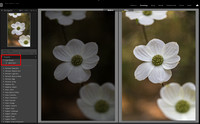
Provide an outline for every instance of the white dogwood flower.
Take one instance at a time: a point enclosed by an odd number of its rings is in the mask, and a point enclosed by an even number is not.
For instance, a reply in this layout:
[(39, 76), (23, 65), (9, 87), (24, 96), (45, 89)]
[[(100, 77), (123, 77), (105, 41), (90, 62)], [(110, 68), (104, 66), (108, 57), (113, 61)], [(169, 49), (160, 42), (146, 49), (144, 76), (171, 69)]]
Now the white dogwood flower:
[(18, 42), (19, 42), (21, 46), (26, 47), (30, 47), (30, 35), (25, 35), (27, 36), (23, 35), (21, 37), (20, 35)]
[(134, 74), (136, 79), (140, 81), (145, 79), (148, 77), (149, 80), (153, 83), (162, 83), (167, 81), (171, 78), (172, 74), (171, 69), (175, 68), (179, 62), (180, 60), (180, 56), (177, 55), (179, 51), (179, 45), (175, 42), (170, 42), (166, 44), (161, 40), (157, 39), (151, 39), (146, 46), (144, 45), (140, 45), (135, 47), (133, 51), (133, 53), (135, 56), (137, 58), (142, 61), (144, 61), (144, 63), (140, 64), (135, 71), (135, 73)]
[(9, 16), (12, 16), (14, 18), (18, 18), (16, 17), (21, 16), (21, 13), (9, 13)]
[(189, 82), (186, 82), (182, 87), (177, 83), (171, 83), (163, 87), (160, 91), (161, 98), (157, 100), (157, 103), (159, 107), (166, 117), (167, 117), (172, 120), (181, 120), (188, 121), (195, 120), (196, 116), (195, 107), (195, 86), (193, 83)]
[(62, 25), (67, 26), (72, 24), (74, 20), (81, 20), (85, 18), (86, 16), (86, 11), (47, 11), (45, 14), (45, 16), (49, 18), (51, 20), (57, 19), (59, 24)]
[(54, 77), (59, 81), (64, 79), (67, 77), (69, 78), (67, 79), (73, 83), (81, 83), (86, 81), (90, 78), (91, 74), (90, 69), (94, 68), (97, 64), (99, 60), (99, 56), (97, 55), (98, 49), (97, 43), (91, 42), (85, 44), (81, 41), (77, 39), (71, 39), (66, 45), (62, 45), (56, 46), (53, 50), (53, 55), (58, 59), (62, 61), (64, 61), (55, 69), (54, 73)]
[(21, 35), (25, 29), (25, 23), (15, 22), (17, 23), (11, 24), (11, 26), (13, 29), (11, 33), (11, 34), (15, 35), (13, 34), (20, 35)]
[(131, 12), (126, 12), (126, 16), (130, 19), (133, 20), (137, 19), (140, 24), (143, 25), (148, 26), (153, 24), (154, 22), (154, 20), (162, 20), (166, 18), (167, 16), (167, 11), (129, 11)]
[(81, 98), (77, 99), (77, 104), (78, 106), (85, 116), (89, 118), (89, 119), (101, 121), (114, 121), (115, 113), (115, 94), (115, 89), (113, 84), (108, 82), (106, 83), (105, 83), (101, 86), (95, 83), (90, 83), (84, 86), (80, 89), (80, 97)]

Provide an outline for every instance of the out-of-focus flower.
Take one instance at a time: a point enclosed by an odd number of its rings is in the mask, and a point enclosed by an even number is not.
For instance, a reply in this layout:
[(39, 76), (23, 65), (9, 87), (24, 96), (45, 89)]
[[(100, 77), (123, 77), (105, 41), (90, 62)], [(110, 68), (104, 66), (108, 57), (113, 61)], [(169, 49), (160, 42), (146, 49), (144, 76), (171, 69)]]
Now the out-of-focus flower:
[(130, 19), (132, 20), (137, 19), (140, 24), (143, 25), (148, 26), (153, 24), (154, 22), (154, 20), (162, 20), (166, 18), (167, 16), (167, 11), (129, 11), (131, 12), (126, 12), (126, 16)]
[(167, 117), (172, 120), (184, 120), (186, 121), (195, 120), (196, 116), (195, 107), (195, 86), (193, 83), (189, 82), (186, 82), (182, 87), (177, 83), (171, 83), (163, 87), (160, 91), (161, 98), (157, 100), (157, 103), (159, 107), (166, 117)]
[(115, 89), (113, 84), (108, 82), (100, 86), (95, 83), (90, 83), (84, 86), (80, 89), (80, 97), (82, 98), (77, 99), (77, 104), (78, 106), (85, 116), (89, 118), (89, 119), (101, 121), (114, 121), (115, 115), (115, 109), (114, 105), (115, 101), (115, 97), (114, 93)]
[(180, 60), (180, 56), (177, 55), (179, 51), (179, 45), (175, 42), (170, 42), (166, 44), (161, 40), (157, 39), (151, 39), (146, 46), (144, 45), (140, 45), (135, 47), (133, 51), (133, 53), (135, 56), (137, 58), (142, 61), (146, 61), (145, 62), (139, 65), (135, 71), (135, 73), (134, 74), (136, 79), (140, 81), (145, 79), (148, 77), (149, 80), (153, 83), (162, 83), (167, 81), (171, 78), (172, 74), (171, 69), (175, 68), (179, 62)]
[(72, 24), (74, 20), (81, 20), (85, 18), (86, 16), (86, 11), (47, 11), (45, 14), (45, 16), (49, 18), (51, 20), (57, 19), (59, 24), (62, 25), (67, 26)]
[(12, 16), (14, 18), (18, 18), (16, 17), (21, 16), (21, 13), (9, 13), (9, 16)]
[(62, 80), (68, 77), (68, 80), (72, 82), (73, 83), (81, 83), (86, 81), (90, 78), (91, 74), (91, 73), (90, 69), (94, 68), (97, 64), (99, 60), (99, 56), (97, 54), (98, 50), (98, 46), (96, 43), (92, 42), (87, 43), (85, 44), (81, 41), (77, 39), (71, 39), (66, 45), (62, 45), (56, 46), (53, 50), (53, 55), (58, 59), (64, 62), (59, 65), (58, 65), (54, 72), (54, 77), (58, 80)]
[(30, 47), (30, 35), (25, 35), (27, 36), (23, 35), (21, 37), (20, 35), (18, 42), (19, 42), (21, 46), (26, 47)]
[(14, 29), (11, 31), (11, 35), (12, 33), (14, 36), (14, 34), (18, 35), (22, 35), (22, 34), (25, 29), (25, 23), (15, 22), (17, 23), (11, 24), (11, 27)]

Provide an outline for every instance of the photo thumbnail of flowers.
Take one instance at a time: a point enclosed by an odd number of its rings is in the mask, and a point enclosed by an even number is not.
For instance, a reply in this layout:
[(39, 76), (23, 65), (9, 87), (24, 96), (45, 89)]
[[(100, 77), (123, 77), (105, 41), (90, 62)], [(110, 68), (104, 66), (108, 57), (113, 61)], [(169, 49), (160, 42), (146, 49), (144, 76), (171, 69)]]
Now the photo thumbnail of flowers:
[(196, 117), (196, 98), (195, 83), (196, 75), (195, 71), (196, 67), (195, 64), (196, 59), (195, 54), (196, 49), (195, 32), (196, 28), (195, 23), (195, 11), (183, 11), (175, 10), (177, 11), (167, 10), (131, 10), (131, 11), (122, 11), (122, 121), (167, 121), (171, 120), (176, 121), (195, 121)]
[(42, 27), (42, 37), (41, 41), (42, 51), (42, 84), (41, 82), (42, 90), (42, 114), (42, 121), (60, 120), (63, 121), (79, 121), (83, 120), (88, 121), (115, 121), (115, 48), (115, 13), (106, 11), (85, 11), (75, 10), (71, 11), (65, 10), (61, 11), (56, 10), (54, 11), (51, 10), (47, 11), (42, 11), (41, 19)]
[(30, 23), (31, 25), (30, 18), (30, 13), (8, 13), (7, 15), (8, 29), (7, 27), (8, 35), (7, 46), (10, 47), (31, 47), (30, 34), (31, 29), (30, 28)]

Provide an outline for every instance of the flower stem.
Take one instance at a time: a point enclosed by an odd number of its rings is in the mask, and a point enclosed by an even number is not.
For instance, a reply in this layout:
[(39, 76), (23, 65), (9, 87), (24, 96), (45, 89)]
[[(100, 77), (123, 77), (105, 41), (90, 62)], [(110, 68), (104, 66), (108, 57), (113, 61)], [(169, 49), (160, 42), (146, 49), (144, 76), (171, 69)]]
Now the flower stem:
[(63, 26), (61, 26), (61, 28), (63, 35), (65, 41), (67, 41), (67, 39), (65, 31), (65, 27)]
[(145, 27), (146, 26), (142, 25), (142, 28), (144, 36), (146, 43), (148, 43), (148, 39), (146, 33)]

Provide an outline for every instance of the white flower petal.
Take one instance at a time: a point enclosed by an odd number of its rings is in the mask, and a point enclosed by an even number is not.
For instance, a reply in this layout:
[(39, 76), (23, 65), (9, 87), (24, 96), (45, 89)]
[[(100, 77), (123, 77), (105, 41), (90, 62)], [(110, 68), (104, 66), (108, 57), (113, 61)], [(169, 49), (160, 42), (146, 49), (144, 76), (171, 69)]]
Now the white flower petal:
[(196, 96), (195, 93), (196, 95), (195, 90), (195, 85), (193, 83), (189, 82), (185, 83), (182, 87), (183, 87), (184, 96), (183, 94), (183, 99), (187, 100), (188, 101), (193, 105), (195, 104), (195, 100)]
[(74, 67), (68, 77), (69, 81), (71, 81), (73, 83), (81, 83), (86, 81), (90, 78), (91, 74), (90, 70), (85, 70), (80, 66), (76, 66), (78, 67)]
[(75, 20), (81, 20), (85, 18), (86, 16), (86, 11), (72, 11), (71, 15), (71, 19), (72, 18)]
[(171, 58), (164, 59), (164, 63), (175, 63), (180, 61), (180, 56), (179, 55), (175, 55), (173, 56), (169, 57)]
[(82, 57), (85, 59), (89, 58), (97, 54), (98, 50), (98, 45), (94, 42), (88, 42), (90, 43), (86, 43), (84, 47), (83, 46)]
[(115, 102), (115, 88), (113, 84), (108, 82), (106, 83), (104, 83), (101, 87), (102, 91), (101, 94), (102, 92), (101, 98), (109, 102), (110, 105), (113, 105)]
[(151, 17), (156, 20), (162, 20), (166, 18), (167, 16), (167, 11), (152, 11), (152, 13)]
[(45, 16), (49, 18), (51, 20), (59, 18), (62, 16), (62, 12), (54, 11), (47, 11), (46, 13), (45, 11)]
[(25, 23), (20, 23), (20, 25), (23, 29), (25, 27)]
[(21, 35), (23, 33), (20, 31), (15, 31), (16, 36), (17, 35)]
[(17, 28), (17, 25), (15, 24), (11, 24), (12, 29), (13, 28)]
[(136, 57), (137, 58), (140, 60), (145, 61), (152, 61), (153, 54), (149, 47), (147, 47), (143, 45), (138, 45), (140, 46), (137, 46), (134, 48), (133, 53)]
[(182, 116), (182, 120), (191, 121), (195, 121), (196, 119), (196, 111), (195, 106), (190, 106), (190, 110), (186, 113), (185, 112)]
[(94, 68), (97, 64), (99, 60), (99, 56), (95, 55), (91, 57), (83, 60), (83, 63), (81, 65), (83, 68), (87, 70), (90, 69)]
[(110, 105), (109, 108), (108, 112), (101, 114), (102, 113), (98, 113), (99, 120), (104, 121), (114, 121), (115, 115), (115, 110), (114, 105)]
[(65, 26), (71, 25), (73, 23), (73, 19), (72, 19), (68, 17), (63, 16), (58, 18), (56, 19), (58, 19), (58, 23)]
[(175, 42), (170, 42), (168, 43), (164, 46), (162, 50), (162, 54), (165, 60), (166, 59), (167, 59), (178, 54), (179, 50), (179, 45)]
[(171, 83), (166, 85), (160, 90), (160, 92), (161, 98), (166, 102), (171, 105), (175, 105), (176, 104), (178, 100), (182, 99), (183, 93), (181, 86), (177, 83)]
[(54, 72), (54, 75), (55, 79), (60, 80), (58, 81), (65, 79), (70, 73), (73, 68), (74, 67), (70, 64), (72, 63), (60, 63), (62, 64), (58, 65)]
[(134, 11), (132, 12), (127, 12), (125, 13), (127, 17), (131, 20), (137, 19), (138, 18), (142, 15), (142, 11)]
[(161, 110), (166, 117), (172, 120), (184, 120), (181, 118), (183, 118), (181, 114), (177, 112), (176, 113), (175, 106), (173, 106), (169, 104), (167, 104), (164, 100), (160, 99), (158, 99), (157, 102), (158, 105)]
[(100, 116), (101, 120), (110, 121), (114, 121), (115, 119), (115, 108), (114, 104), (112, 105), (111, 106), (110, 104), (109, 109), (107, 113), (104, 114), (106, 115), (102, 115)]
[(85, 116), (90, 119), (95, 120), (99, 120), (98, 114), (95, 110), (93, 105), (90, 105), (86, 103), (81, 99), (77, 99), (77, 104), (80, 109)]
[(68, 46), (69, 50), (70, 49), (72, 56), (76, 55), (80, 55), (81, 52), (83, 47), (84, 47), (84, 43), (80, 40), (76, 39), (73, 39), (69, 41), (66, 46)]
[(15, 25), (18, 26), (20, 25), (20, 22), (16, 22)]
[(53, 50), (53, 55), (58, 59), (62, 61), (71, 61), (71, 56), (72, 58), (71, 52), (70, 52), (68, 47), (63, 45), (58, 45), (60, 46), (56, 46)]
[(164, 62), (162, 65), (164, 69), (168, 70), (171, 69), (175, 68), (178, 64), (179, 62), (172, 63), (168, 63)]
[(176, 67), (179, 63), (180, 59), (180, 56), (176, 55), (172, 56), (170, 58), (164, 59), (163, 65), (162, 63), (163, 68), (169, 70), (167, 69), (172, 69)]
[(24, 35), (22, 35), (18, 38), (21, 40), (25, 40), (26, 38), (26, 36)]
[(95, 111), (94, 106), (89, 105), (82, 100), (80, 99), (78, 99), (77, 102), (78, 107), (79, 107), (84, 114), (84, 115), (90, 119), (100, 121), (114, 121), (114, 107), (110, 106), (112, 107), (110, 107), (108, 112), (101, 114), (103, 113), (99, 113)]
[(142, 16), (138, 18), (139, 23), (146, 26), (152, 25), (154, 22), (154, 20), (153, 19), (146, 16)]
[(154, 66), (153, 67), (152, 63), (148, 62), (144, 63), (143, 63), (139, 65), (135, 71), (135, 73), (134, 74), (136, 79), (140, 81), (143, 80), (148, 77), (152, 70), (153, 70)]
[(17, 16), (21, 16), (21, 13), (17, 13)]
[(148, 46), (150, 48), (154, 55), (158, 55), (159, 54), (160, 56), (161, 52), (161, 51), (165, 45), (165, 44), (162, 40), (158, 39), (153, 39), (151, 40), (150, 40), (146, 46)]
[(14, 35), (16, 32), (16, 30), (12, 30), (11, 33), (12, 34)]
[(100, 100), (100, 95), (99, 97), (100, 91), (100, 86), (96, 83), (90, 83), (84, 86), (80, 89), (80, 96), (82, 100), (86, 103), (90, 105), (94, 105), (99, 98)]
[(166, 70), (162, 68), (164, 67), (160, 66), (155, 66), (154, 69), (153, 69), (148, 77), (151, 82), (154, 83), (162, 83), (167, 81), (171, 78), (172, 74), (171, 70)]

